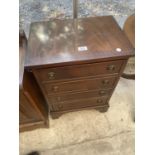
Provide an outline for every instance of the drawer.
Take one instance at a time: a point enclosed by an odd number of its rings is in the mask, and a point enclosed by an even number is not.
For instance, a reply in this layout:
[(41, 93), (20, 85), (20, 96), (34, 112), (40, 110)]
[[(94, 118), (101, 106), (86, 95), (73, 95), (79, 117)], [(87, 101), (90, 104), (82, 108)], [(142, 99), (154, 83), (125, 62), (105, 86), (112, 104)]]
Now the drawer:
[(43, 87), (48, 95), (56, 93), (67, 93), (81, 91), (88, 91), (94, 89), (108, 89), (112, 88), (117, 78), (118, 77), (112, 76), (114, 77), (104, 77), (87, 79), (71, 81), (64, 82), (60, 82), (50, 83), (43, 84), (42, 83)]
[(106, 90), (97, 90), (85, 91), (73, 93), (61, 93), (53, 95), (48, 96), (48, 101), (49, 99), (50, 104), (58, 103), (60, 102), (71, 101), (75, 100), (88, 98), (95, 97), (102, 97), (110, 95), (110, 94), (112, 90), (110, 89)]
[(53, 68), (43, 69), (39, 69), (33, 70), (33, 72), (36, 78), (39, 78), (39, 81), (45, 82), (59, 80), (64, 80), (62, 81), (69, 79), (73, 79), (77, 78), (93, 76), (109, 74), (119, 73), (120, 69), (122, 65), (125, 61), (126, 60), (120, 60), (116, 61), (112, 61), (106, 62), (96, 63), (81, 65), (69, 66)]
[(98, 106), (105, 105), (107, 104), (106, 100), (107, 102), (108, 97), (98, 97), (94, 98), (90, 98), (77, 100), (70, 102), (58, 102), (60, 103), (49, 105), (52, 106), (54, 109), (54, 111), (63, 111), (67, 110), (78, 109), (87, 107)]

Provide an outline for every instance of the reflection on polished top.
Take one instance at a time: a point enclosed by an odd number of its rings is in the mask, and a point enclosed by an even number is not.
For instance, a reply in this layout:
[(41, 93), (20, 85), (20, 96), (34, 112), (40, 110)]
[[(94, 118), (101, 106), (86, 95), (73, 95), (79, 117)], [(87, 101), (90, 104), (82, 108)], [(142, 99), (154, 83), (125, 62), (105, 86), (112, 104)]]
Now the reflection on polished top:
[(120, 28), (112, 16), (105, 16), (101, 17), (93, 17), (78, 19), (52, 20), (54, 21), (36, 22), (31, 24), (30, 33), (28, 43), (28, 49), (26, 57), (25, 66), (28, 67), (44, 65), (51, 64), (59, 64), (86, 61), (90, 61), (100, 59), (107, 59), (111, 57), (116, 57), (121, 58), (119, 57), (129, 56), (133, 54), (133, 48), (129, 41)]

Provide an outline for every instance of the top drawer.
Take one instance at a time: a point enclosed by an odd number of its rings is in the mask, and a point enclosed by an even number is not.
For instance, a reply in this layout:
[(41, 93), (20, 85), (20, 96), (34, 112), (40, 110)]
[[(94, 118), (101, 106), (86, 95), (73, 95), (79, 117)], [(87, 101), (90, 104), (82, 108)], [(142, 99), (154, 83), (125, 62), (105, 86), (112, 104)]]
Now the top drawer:
[(87, 64), (71, 66), (59, 67), (55, 68), (39, 69), (33, 70), (34, 75), (38, 78), (39, 78), (40, 81), (44, 82), (48, 81), (63, 80), (78, 78), (82, 77), (95, 76), (105, 74), (110, 74), (119, 73), (121, 66), (125, 61), (126, 60), (119, 60), (117, 61), (113, 61), (97, 63)]

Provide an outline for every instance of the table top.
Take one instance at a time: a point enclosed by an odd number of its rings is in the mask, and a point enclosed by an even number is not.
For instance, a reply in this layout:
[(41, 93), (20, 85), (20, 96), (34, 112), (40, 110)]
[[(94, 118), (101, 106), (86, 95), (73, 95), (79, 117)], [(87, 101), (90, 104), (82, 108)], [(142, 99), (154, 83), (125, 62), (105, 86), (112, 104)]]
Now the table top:
[(51, 65), (60, 65), (76, 63), (81, 63), (91, 61), (95, 61), (103, 59), (105, 60), (114, 57), (119, 59), (123, 57), (128, 57), (132, 55), (134, 50), (133, 47), (115, 20), (112, 16), (103, 16), (99, 17), (92, 17), (77, 19), (71, 19), (47, 21), (39, 22), (32, 23), (30, 29), (30, 33), (28, 41), (28, 50), (26, 56), (25, 63), (25, 67), (35, 67)]

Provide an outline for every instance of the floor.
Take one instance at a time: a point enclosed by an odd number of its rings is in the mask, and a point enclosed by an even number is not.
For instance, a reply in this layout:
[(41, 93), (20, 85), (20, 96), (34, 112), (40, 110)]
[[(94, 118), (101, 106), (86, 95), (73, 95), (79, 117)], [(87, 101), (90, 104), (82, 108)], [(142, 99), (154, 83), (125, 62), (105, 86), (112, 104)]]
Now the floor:
[[(134, 155), (134, 94), (134, 81), (121, 78), (117, 87), (110, 101), (110, 107), (107, 113), (101, 113), (95, 110), (89, 110), (73, 112), (62, 115), (59, 119), (53, 120), (50, 117), (50, 129), (37, 129), (32, 131), (20, 133), (19, 146), (20, 155), (25, 155), (32, 151), (39, 151), (41, 155), (111, 155)], [(19, 16), (20, 24), (19, 22), (20, 29), (24, 29), (28, 38), (30, 24), (31, 22), (45, 20), (52, 20), (55, 18), (72, 18), (72, 3), (70, 3), (70, 0), (24, 0), (19, 0)], [(121, 27), (123, 27), (124, 22), (128, 16), (134, 13), (135, 1), (133, 0), (79, 0), (79, 5), (78, 13), (79, 17), (95, 16), (108, 15), (113, 15)], [(127, 66), (125, 71), (132, 73), (134, 70), (134, 59), (130, 65)]]
[(50, 129), (37, 129), (33, 131), (28, 132), (24, 132), (20, 134), (20, 155), (24, 155), (29, 152), (37, 150), (43, 155), (67, 155), (71, 154), (76, 155), (110, 155), (134, 155), (134, 93), (134, 80), (128, 80), (121, 78), (110, 101), (110, 107), (107, 113), (102, 113), (96, 110), (89, 110), (73, 112), (62, 115), (59, 119), (54, 120), (50, 118)]
[[(60, 19), (63, 18), (73, 18), (72, 7), (72, 1), (70, 0), (43, 0), (45, 1), (39, 0), (19, 0), (19, 23), (20, 29), (24, 29), (26, 33), (26, 34), (28, 38), (30, 24), (31, 22), (48, 20), (52, 20), (56, 18)], [(78, 0), (78, 17), (81, 18), (91, 16), (113, 15), (121, 27), (123, 27), (124, 22), (128, 16), (134, 13), (135, 11), (135, 0), (85, 0)]]
[[(132, 132), (127, 132), (123, 133), (124, 132), (102, 139), (94, 140), (87, 142), (79, 144), (68, 146), (70, 147), (61, 148), (59, 149), (42, 151), (41, 154), (42, 155), (80, 155), (133, 155), (134, 153), (134, 146), (133, 139), (134, 141), (134, 136)], [(121, 141), (121, 143), (117, 143), (120, 141)], [(127, 137), (129, 138), (126, 138)]]

